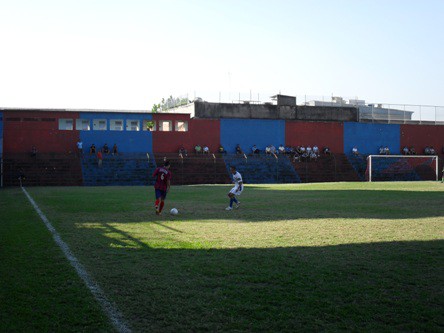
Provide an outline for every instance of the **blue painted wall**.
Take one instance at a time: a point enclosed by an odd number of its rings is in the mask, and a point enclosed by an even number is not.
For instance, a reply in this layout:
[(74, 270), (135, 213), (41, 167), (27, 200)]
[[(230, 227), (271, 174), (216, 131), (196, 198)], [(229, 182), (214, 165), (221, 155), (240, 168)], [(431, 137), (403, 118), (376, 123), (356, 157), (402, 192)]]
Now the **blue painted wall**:
[(390, 124), (374, 124), (356, 123), (346, 122), (344, 125), (344, 153), (349, 154), (354, 146), (356, 146), (361, 154), (379, 154), (379, 146), (388, 146), (392, 154), (399, 154), (400, 150), (400, 125)]
[(0, 112), (0, 156), (3, 152), (3, 113)]
[[(83, 143), (83, 149), (87, 154), (89, 151), (89, 147), (94, 143), (99, 150), (106, 142), (111, 150), (114, 143), (117, 144), (120, 153), (148, 152), (152, 153), (152, 132), (142, 130), (143, 120), (152, 120), (152, 114), (136, 114), (114, 113), (81, 113), (80, 115), (81, 119), (89, 119), (91, 130), (87, 131), (80, 131), (80, 138)], [(93, 130), (93, 119), (107, 119), (107, 130), (103, 131)], [(123, 131), (110, 131), (110, 119), (120, 119), (124, 120)], [(126, 131), (126, 119), (136, 120), (140, 120), (140, 131)]]
[(266, 146), (272, 144), (277, 148), (281, 144), (285, 145), (285, 120), (268, 120), (246, 119), (221, 119), (220, 129), (221, 143), (229, 153), (234, 153), (236, 144), (239, 144), (245, 153), (251, 153), (251, 147), (255, 144), (262, 152)]

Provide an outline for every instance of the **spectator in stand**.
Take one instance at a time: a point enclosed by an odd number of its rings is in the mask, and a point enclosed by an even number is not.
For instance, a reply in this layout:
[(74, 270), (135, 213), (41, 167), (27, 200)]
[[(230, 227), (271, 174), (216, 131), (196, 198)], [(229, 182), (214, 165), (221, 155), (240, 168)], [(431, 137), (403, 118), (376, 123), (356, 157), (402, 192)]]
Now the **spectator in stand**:
[(409, 152), (410, 155), (416, 155), (416, 151), (414, 147), (412, 147), (414, 146), (410, 147)]
[(429, 150), (430, 148), (430, 155), (436, 155), (436, 152), (433, 146), (430, 146)]
[(101, 151), (98, 151), (97, 153), (97, 157), (98, 167), (101, 168), (102, 166), (102, 164), (103, 156)]
[(430, 149), (427, 145), (424, 149), (424, 154), (426, 155), (430, 155)]
[(303, 152), (302, 151), (301, 146), (297, 146), (295, 150), (295, 153), (299, 155), (302, 155)]
[(304, 146), (300, 146), (299, 150), (300, 148), (300, 152), (301, 158), (305, 153), (306, 155), (306, 148)]
[(326, 155), (331, 155), (331, 152), (329, 147), (324, 147), (323, 150), (323, 154)]
[(286, 146), (285, 149), (285, 154), (289, 155), (293, 155), (294, 151), (293, 147), (290, 146)]
[(218, 152), (221, 154), (226, 154), (227, 153), (223, 146), (221, 145), (219, 145)]
[(95, 155), (96, 153), (96, 148), (95, 144), (92, 144), (90, 147), (89, 153), (90, 151), (90, 155)]
[(252, 153), (255, 154), (259, 154), (260, 152), (260, 151), (257, 147), (256, 145), (253, 145), (251, 149)]
[(83, 155), (83, 143), (80, 139), (77, 143), (78, 153), (81, 158)]
[(402, 154), (405, 155), (409, 155), (409, 150), (407, 146), (405, 146), (402, 150)]
[(387, 145), (384, 149), (384, 155), (390, 155), (390, 150)]
[(37, 156), (37, 148), (34, 146), (32, 146), (31, 153), (31, 157), (36, 158)]
[(310, 160), (315, 160), (316, 162), (318, 155), (312, 150), (310, 154), (309, 155)]
[(297, 162), (295, 161), (301, 162), (301, 154), (299, 153), (297, 149), (296, 149), (294, 153), (293, 160), (293, 162)]
[(179, 149), (179, 154), (182, 155), (183, 158), (184, 156), (187, 157), (187, 151), (182, 144)]
[(110, 152), (109, 148), (107, 144), (108, 143), (105, 143), (102, 149), (102, 151), (103, 153), (108, 155)]
[(307, 146), (306, 149), (307, 156), (310, 156), (312, 152), (312, 147), (311, 146)]
[(381, 146), (379, 148), (379, 155), (384, 155), (384, 148), (385, 147)]
[(265, 150), (266, 155), (270, 155), (271, 154), (271, 150), (270, 145), (266, 147)]
[(276, 154), (276, 149), (274, 145), (270, 145), (270, 150), (271, 154)]
[(235, 148), (236, 154), (243, 154), (243, 152), (239, 144), (237, 144)]
[(112, 153), (113, 157), (114, 155), (118, 155), (118, 148), (116, 144), (114, 144), (112, 149)]
[(319, 149), (317, 145), (314, 145), (313, 147), (313, 151), (317, 156), (318, 158), (319, 154)]
[(209, 147), (206, 145), (204, 145), (203, 150), (203, 154), (209, 154), (210, 152)]
[[(355, 145), (352, 149), (352, 153), (354, 156), (358, 156), (359, 154), (358, 150), (356, 146)], [(380, 151), (381, 153), (381, 150)]]
[(196, 154), (198, 154), (202, 153), (202, 148), (198, 143), (194, 148)]
[(22, 168), (20, 168), (19, 171), (18, 179), (20, 183), (20, 186), (22, 186), (22, 183), (26, 178), (24, 171), (24, 169)]
[(281, 143), (280, 146), (278, 148), (278, 153), (281, 154), (285, 154), (285, 148)]
[(301, 157), (300, 155), (301, 160), (304, 159), (302, 160), (306, 160), (309, 155), (307, 149), (305, 147), (301, 146), (301, 148), (300, 148), (302, 152)]
[(313, 152), (317, 155), (319, 155), (319, 147), (316, 145), (314, 145), (313, 148)]

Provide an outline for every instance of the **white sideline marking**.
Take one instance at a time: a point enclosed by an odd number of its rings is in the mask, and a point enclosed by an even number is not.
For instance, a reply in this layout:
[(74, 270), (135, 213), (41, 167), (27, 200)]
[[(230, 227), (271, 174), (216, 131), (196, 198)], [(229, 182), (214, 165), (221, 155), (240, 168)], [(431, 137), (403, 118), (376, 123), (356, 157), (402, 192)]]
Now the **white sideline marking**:
[(58, 233), (47, 218), (43, 213), (24, 187), (21, 188), (34, 208), (52, 235), (54, 240), (63, 252), (65, 256), (76, 271), (78, 275), (83, 281), (98, 302), (109, 319), (118, 332), (127, 333), (132, 331), (124, 321), (122, 316), (116, 307), (108, 301), (108, 300), (100, 287), (87, 272), (83, 266), (74, 255), (67, 244), (63, 241)]

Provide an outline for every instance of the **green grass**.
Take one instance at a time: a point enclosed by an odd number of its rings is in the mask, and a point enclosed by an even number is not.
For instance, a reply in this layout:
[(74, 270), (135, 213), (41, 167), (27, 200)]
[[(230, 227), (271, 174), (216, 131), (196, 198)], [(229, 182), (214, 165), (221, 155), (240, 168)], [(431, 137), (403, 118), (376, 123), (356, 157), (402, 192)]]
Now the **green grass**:
[(111, 331), (111, 326), (100, 308), (55, 243), (43, 223), (33, 209), (20, 189), (0, 190), (0, 332), (50, 332)]
[[(247, 186), (241, 198), (241, 209), (230, 212), (223, 211), (228, 203), (226, 186), (193, 186), (173, 187), (167, 199), (166, 211), (175, 206), (181, 213), (176, 217), (155, 215), (153, 209), (153, 189), (144, 187), (70, 188), (28, 188), (29, 192), (81, 262), (123, 314), (134, 331), (404, 331), (442, 331), (444, 326), (444, 185), (435, 182), (395, 183), (347, 183)], [(7, 317), (6, 329), (54, 331), (50, 318), (59, 317), (63, 330), (111, 331), (98, 307), (62, 256), (19, 189), (0, 190), (0, 202), (8, 207), (0, 213), (0, 248), (1, 316)], [(65, 288), (68, 280), (72, 291), (60, 294), (60, 288)], [(29, 308), (45, 308), (32, 314)], [(34, 283), (22, 291), (28, 280)], [(33, 294), (31, 306), (27, 294)], [(15, 299), (3, 304), (12, 295)], [(49, 284), (45, 291), (40, 287)]]

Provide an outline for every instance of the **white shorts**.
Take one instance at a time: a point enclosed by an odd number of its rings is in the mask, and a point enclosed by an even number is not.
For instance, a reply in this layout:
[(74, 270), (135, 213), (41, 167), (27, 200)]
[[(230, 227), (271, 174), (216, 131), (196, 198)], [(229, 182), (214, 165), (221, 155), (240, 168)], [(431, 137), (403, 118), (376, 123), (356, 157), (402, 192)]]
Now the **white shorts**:
[(240, 189), (238, 188), (240, 187), (236, 186), (232, 188), (229, 193), (231, 193), (237, 196), (241, 195), (241, 194), (243, 190), (243, 185)]

